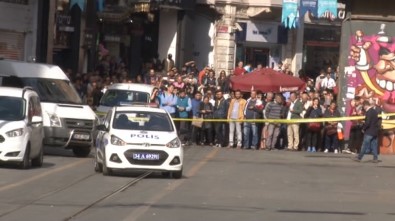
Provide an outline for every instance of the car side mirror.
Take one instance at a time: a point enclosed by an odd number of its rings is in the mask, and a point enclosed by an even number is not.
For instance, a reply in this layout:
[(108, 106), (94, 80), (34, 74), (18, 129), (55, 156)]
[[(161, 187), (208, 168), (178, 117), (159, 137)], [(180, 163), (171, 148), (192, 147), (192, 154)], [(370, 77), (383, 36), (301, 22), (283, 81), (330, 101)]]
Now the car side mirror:
[(103, 124), (101, 124), (97, 126), (96, 129), (100, 131), (106, 131), (107, 129), (107, 127)]
[(31, 122), (33, 124), (38, 124), (43, 122), (43, 118), (40, 116), (33, 116)]

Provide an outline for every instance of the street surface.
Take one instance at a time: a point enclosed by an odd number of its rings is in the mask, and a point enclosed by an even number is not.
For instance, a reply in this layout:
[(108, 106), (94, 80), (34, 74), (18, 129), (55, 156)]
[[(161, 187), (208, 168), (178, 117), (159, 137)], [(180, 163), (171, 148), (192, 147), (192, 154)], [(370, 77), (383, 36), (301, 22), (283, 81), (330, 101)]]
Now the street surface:
[(377, 164), (367, 162), (372, 156), (366, 156), (363, 163), (355, 163), (349, 159), (350, 155), (340, 155), (316, 153), (274, 151), (270, 152), (206, 147), (187, 147), (185, 153), (184, 177), (179, 180), (164, 178), (159, 174), (151, 174), (144, 178), (148, 174), (140, 173), (123, 173), (114, 177), (105, 177), (94, 172), (92, 158), (74, 158), (70, 152), (62, 150), (48, 150), (43, 168), (27, 170), (21, 170), (3, 166), (0, 170), (0, 220), (11, 221), (31, 220), (48, 221), (76, 220), (81, 221), (192, 221), (267, 220), (271, 221), (302, 220), (317, 220), (321, 221), (332, 220), (395, 220), (395, 156), (381, 156), (383, 163)]

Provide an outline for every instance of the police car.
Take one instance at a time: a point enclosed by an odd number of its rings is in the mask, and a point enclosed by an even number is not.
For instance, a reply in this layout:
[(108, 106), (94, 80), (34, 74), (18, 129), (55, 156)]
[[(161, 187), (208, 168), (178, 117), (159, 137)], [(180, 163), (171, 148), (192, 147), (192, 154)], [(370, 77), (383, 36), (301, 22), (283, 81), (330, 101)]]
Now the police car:
[(96, 141), (95, 170), (101, 172), (105, 175), (112, 175), (114, 170), (123, 169), (129, 169), (141, 171), (153, 171), (164, 172), (165, 175), (170, 175), (174, 178), (181, 178), (183, 169), (183, 148), (179, 138), (173, 121), (168, 113), (161, 109), (148, 106), (118, 106), (111, 109), (107, 114), (103, 123), (97, 127), (99, 132)]

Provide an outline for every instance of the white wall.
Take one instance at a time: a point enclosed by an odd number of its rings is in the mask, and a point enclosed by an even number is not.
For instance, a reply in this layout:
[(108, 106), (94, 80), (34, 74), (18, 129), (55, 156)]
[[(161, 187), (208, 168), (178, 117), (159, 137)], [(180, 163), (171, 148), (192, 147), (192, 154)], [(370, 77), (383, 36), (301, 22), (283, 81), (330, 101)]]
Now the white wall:
[(28, 60), (30, 58), (35, 56), (36, 52), (37, 30), (38, 0), (30, 0), (28, 5), (15, 4), (7, 3), (0, 2), (0, 30), (14, 32), (20, 32), (25, 34), (25, 43), (24, 60)]
[(169, 53), (173, 55), (173, 57), (174, 61), (176, 57), (177, 41), (177, 11), (175, 10), (161, 10), (160, 14), (159, 31), (158, 51), (160, 60), (161, 59), (165, 59)]
[(196, 15), (194, 22), (194, 33), (193, 46), (192, 44), (193, 50), (193, 57), (195, 61), (198, 68), (200, 69), (207, 65), (213, 65), (214, 63), (213, 48), (214, 42), (212, 38), (214, 37), (212, 32), (214, 32), (213, 28), (213, 23), (207, 18), (202, 16)]

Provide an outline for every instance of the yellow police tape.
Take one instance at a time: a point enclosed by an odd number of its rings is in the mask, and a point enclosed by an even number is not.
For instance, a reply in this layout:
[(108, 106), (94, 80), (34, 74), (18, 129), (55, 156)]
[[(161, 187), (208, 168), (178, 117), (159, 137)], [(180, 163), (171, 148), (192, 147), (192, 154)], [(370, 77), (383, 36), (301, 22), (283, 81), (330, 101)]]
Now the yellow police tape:
[[(351, 116), (347, 117), (343, 117), (325, 118), (313, 118), (305, 119), (307, 118), (293, 119), (245, 119), (241, 120), (225, 119), (205, 119), (199, 120), (205, 122), (235, 122), (258, 123), (264, 123), (287, 124), (305, 123), (318, 122), (338, 122), (358, 120), (363, 120), (366, 118), (363, 116)], [(395, 129), (395, 119), (386, 119), (386, 118), (395, 116), (395, 113), (391, 113), (387, 114), (381, 114), (378, 116), (383, 118), (382, 125), (382, 129)], [(174, 121), (187, 121), (191, 122), (197, 119), (187, 118), (173, 118)], [(102, 116), (107, 113), (101, 112), (96, 112), (97, 116)]]

